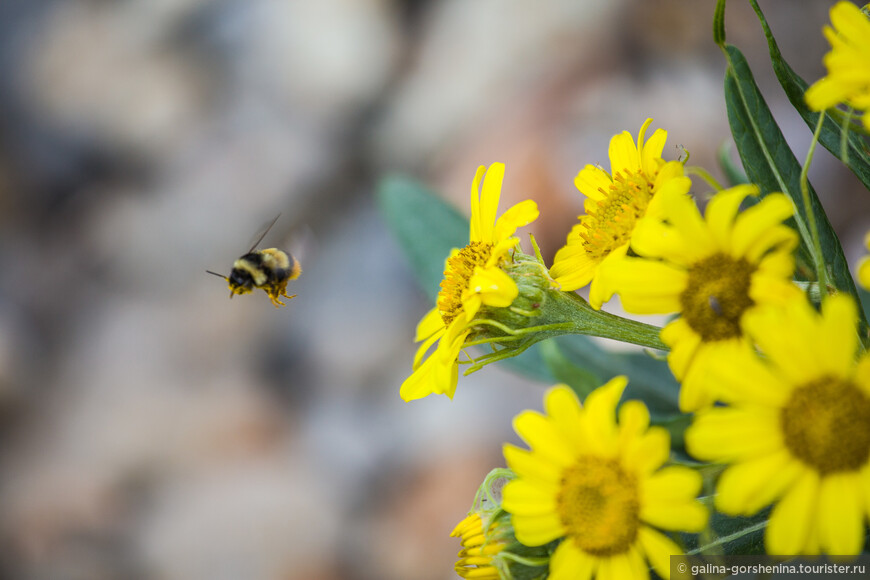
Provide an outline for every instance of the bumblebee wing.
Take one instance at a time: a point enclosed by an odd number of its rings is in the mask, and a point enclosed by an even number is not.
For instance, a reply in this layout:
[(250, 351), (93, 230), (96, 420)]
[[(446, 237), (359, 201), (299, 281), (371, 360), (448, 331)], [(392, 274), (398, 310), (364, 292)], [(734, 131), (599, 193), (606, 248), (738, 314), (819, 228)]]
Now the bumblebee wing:
[(247, 253), (253, 252), (255, 248), (259, 245), (281, 216), (280, 212), (269, 224), (264, 230), (251, 247)]
[(317, 246), (315, 236), (311, 228), (307, 224), (294, 227), (290, 235), (283, 246), (289, 250), (288, 254), (294, 259), (290, 260), (295, 263), (298, 270), (294, 278), (298, 277), (301, 272), (301, 264), (309, 261), (316, 252)]

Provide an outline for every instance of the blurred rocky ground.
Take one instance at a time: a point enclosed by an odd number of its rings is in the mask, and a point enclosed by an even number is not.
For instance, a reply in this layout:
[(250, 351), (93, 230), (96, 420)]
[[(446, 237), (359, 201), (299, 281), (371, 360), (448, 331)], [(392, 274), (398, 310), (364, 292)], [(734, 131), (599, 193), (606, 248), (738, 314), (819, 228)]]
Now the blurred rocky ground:
[[(479, 164), (508, 163), (502, 207), (530, 196), (538, 201), (543, 215), (533, 229), (550, 257), (583, 207), (572, 178), (585, 163), (607, 163), (607, 141), (624, 128), (635, 134), (647, 115), (669, 131), (667, 158), (689, 148), (694, 163), (715, 169), (715, 150), (729, 136), (721, 91), (724, 64), (709, 35), (714, 2), (455, 0), (7, 0), (0, 4), (0, 578), (47, 580), (272, 580), (437, 580), (450, 578), (458, 543), (447, 535), (469, 508), (477, 485), (491, 468), (501, 466), (501, 442), (515, 439), (509, 419), (523, 408), (539, 408), (544, 388), (495, 367), (462, 379), (454, 401), (433, 397), (405, 405), (397, 390), (411, 368), (413, 327), (428, 307), (376, 209), (374, 194), (379, 178), (398, 171), (425, 180), (465, 211), (471, 177)], [(264, 244), (300, 249), (304, 273), (291, 289), (299, 297), (277, 311), (262, 293), (228, 300), (226, 285), (203, 270), (226, 272), (266, 222), (282, 214)], [(786, 56), (807, 79), (820, 77), (828, 2), (770, 1), (763, 3)], [(863, 232), (870, 227), (870, 201), (851, 176), (820, 152), (811, 174), (854, 263)], [(770, 72), (761, 32), (748, 6), (733, 1), (728, 8), (728, 39), (742, 48), (801, 159), (811, 135), (784, 100)]]

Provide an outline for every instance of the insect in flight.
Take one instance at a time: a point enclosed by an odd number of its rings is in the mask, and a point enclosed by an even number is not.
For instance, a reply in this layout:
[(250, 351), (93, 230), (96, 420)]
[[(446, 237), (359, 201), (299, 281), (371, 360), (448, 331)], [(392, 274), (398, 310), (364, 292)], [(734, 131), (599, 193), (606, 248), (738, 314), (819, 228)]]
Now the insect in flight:
[(280, 213), (268, 226), (263, 233), (252, 246), (249, 251), (235, 261), (229, 276), (224, 275), (208, 270), (206, 272), (226, 280), (231, 291), (230, 298), (237, 294), (245, 294), (253, 292), (254, 288), (259, 288), (265, 291), (274, 305), (278, 307), (285, 305), (281, 300), (281, 296), (291, 299), (297, 296), (286, 294), (286, 288), (289, 281), (298, 278), (301, 273), (301, 267), (299, 263), (291, 254), (275, 248), (269, 248), (255, 251), (255, 249), (278, 220)]

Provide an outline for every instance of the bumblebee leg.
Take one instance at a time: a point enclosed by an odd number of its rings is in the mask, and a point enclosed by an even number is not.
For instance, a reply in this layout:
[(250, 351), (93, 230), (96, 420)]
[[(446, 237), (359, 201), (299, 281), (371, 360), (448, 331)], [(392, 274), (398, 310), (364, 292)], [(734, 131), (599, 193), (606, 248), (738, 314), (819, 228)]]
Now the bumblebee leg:
[(286, 292), (286, 281), (281, 289), (281, 291), (280, 295), (286, 297), (287, 299), (291, 299), (297, 296), (298, 295), (288, 295)]
[(279, 283), (266, 286), (262, 288), (267, 294), (272, 302), (277, 307), (283, 306), (286, 304), (279, 299), (282, 295), (286, 296), (285, 292), (286, 282), (283, 285)]

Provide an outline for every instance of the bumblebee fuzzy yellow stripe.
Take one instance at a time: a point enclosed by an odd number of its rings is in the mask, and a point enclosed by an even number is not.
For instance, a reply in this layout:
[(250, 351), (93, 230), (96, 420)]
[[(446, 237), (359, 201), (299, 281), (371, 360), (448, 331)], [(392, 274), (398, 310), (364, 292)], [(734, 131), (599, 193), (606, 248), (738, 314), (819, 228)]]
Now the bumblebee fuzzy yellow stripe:
[(286, 288), (289, 281), (298, 278), (301, 273), (301, 267), (299, 263), (291, 254), (275, 248), (270, 248), (259, 250), (254, 250), (278, 219), (277, 216), (248, 252), (235, 261), (229, 276), (206, 270), (206, 272), (223, 278), (227, 281), (230, 291), (230, 299), (233, 295), (251, 293), (256, 288), (263, 289), (277, 308), (286, 304), (280, 300), (281, 296), (291, 299), (297, 296), (286, 294)]

